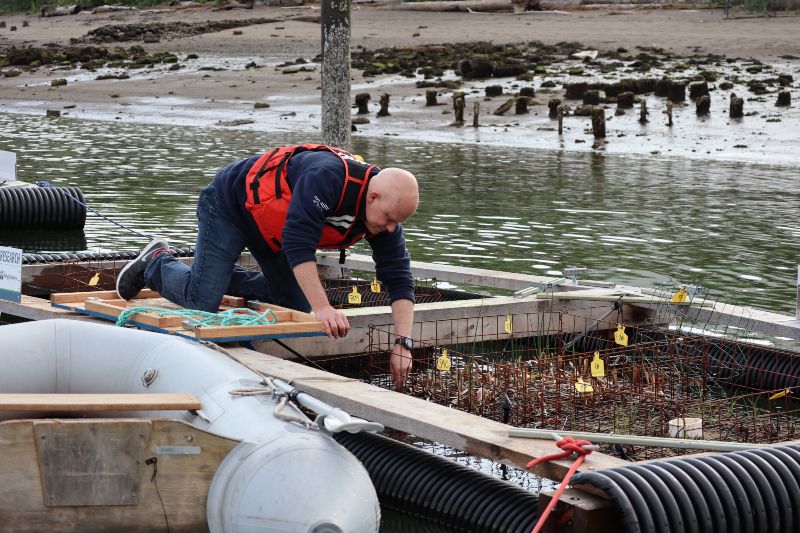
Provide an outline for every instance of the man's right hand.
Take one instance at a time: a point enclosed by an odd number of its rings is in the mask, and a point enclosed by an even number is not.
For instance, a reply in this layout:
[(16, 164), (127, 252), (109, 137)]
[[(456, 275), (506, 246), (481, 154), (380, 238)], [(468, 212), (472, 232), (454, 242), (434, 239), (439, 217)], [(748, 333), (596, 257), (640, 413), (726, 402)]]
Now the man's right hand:
[(328, 337), (335, 338), (345, 337), (349, 332), (350, 326), (346, 317), (341, 311), (336, 309), (329, 305), (314, 310), (314, 317), (323, 324), (324, 332)]

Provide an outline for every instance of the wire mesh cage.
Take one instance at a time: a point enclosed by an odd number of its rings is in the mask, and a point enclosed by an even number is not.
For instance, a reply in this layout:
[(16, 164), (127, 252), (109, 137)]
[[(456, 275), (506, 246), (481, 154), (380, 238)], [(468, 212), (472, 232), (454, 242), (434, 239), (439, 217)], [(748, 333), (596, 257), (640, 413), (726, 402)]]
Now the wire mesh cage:
[[(579, 315), (566, 310), (439, 321), (420, 326), (421, 335), (413, 351), (413, 369), (407, 382), (406, 394), (516, 426), (523, 427), (661, 437), (687, 435), (712, 440), (765, 443), (794, 439), (800, 436), (798, 403), (793, 394), (800, 385), (800, 354), (743, 341), (743, 336), (700, 335), (695, 328), (659, 327), (651, 322), (629, 327), (619, 323), (605, 305)], [(387, 366), (395, 334), (387, 328), (371, 327), (367, 357), (336, 358), (320, 363), (327, 368), (387, 388), (394, 387)], [(648, 458), (675, 453), (661, 448), (628, 448), (627, 455)], [(680, 425), (696, 418), (701, 426), (689, 432)]]

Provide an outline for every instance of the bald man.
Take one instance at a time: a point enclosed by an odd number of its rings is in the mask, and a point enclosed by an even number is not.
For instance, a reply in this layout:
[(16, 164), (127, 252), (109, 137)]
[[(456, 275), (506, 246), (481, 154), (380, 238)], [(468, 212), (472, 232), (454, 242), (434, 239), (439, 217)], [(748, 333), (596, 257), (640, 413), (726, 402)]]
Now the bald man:
[[(413, 174), (398, 168), (381, 168), (364, 163), (347, 152), (335, 147), (308, 144), (274, 148), (263, 154), (235, 162), (220, 170), (210, 185), (201, 191), (197, 206), (198, 232), (193, 263), (190, 267), (172, 257), (166, 240), (156, 238), (117, 277), (117, 290), (121, 298), (131, 299), (146, 285), (171, 301), (186, 308), (217, 312), (223, 294), (233, 295), (313, 313), (322, 322), (326, 336), (334, 338), (346, 336), (350, 328), (346, 315), (330, 305), (317, 273), (315, 252), (318, 248), (343, 250), (365, 237), (372, 250), (378, 278), (388, 290), (397, 336), (390, 361), (390, 368), (396, 387), (401, 388), (411, 367), (411, 329), (413, 320), (414, 288), (409, 256), (401, 224), (415, 213), (419, 200), (418, 184)], [(261, 267), (261, 272), (251, 272), (235, 265), (245, 247)]]

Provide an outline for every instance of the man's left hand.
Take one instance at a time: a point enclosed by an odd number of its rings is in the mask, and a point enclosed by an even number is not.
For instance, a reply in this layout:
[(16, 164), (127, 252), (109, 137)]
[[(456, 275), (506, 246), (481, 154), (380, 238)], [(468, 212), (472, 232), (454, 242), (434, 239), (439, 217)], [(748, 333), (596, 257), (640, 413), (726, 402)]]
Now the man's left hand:
[(410, 350), (396, 343), (393, 348), (389, 365), (396, 391), (402, 390), (412, 367), (412, 355)]

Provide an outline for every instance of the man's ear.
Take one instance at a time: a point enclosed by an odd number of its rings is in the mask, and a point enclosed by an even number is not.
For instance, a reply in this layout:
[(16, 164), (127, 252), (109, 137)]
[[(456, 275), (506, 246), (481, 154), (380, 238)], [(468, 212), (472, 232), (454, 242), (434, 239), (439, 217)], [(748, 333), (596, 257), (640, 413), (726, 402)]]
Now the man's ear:
[(372, 192), (368, 192), (367, 198), (367, 202), (371, 203), (377, 200), (381, 197), (380, 193), (376, 191), (370, 191)]

